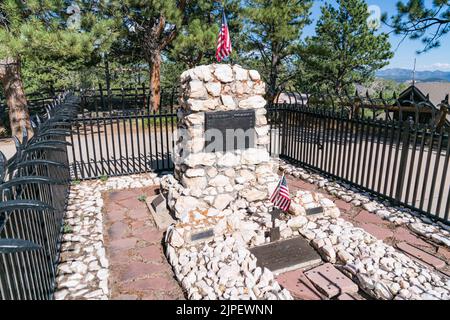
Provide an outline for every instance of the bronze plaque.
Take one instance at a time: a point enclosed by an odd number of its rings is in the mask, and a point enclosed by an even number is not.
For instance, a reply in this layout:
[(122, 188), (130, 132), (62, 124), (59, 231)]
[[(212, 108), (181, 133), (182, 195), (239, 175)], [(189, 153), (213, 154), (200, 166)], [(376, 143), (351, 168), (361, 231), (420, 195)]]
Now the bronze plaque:
[(306, 215), (310, 215), (319, 214), (324, 212), (324, 208), (320, 206), (319, 207), (315, 207), (304, 210), (306, 211)]
[(208, 230), (196, 233), (191, 235), (191, 241), (197, 241), (214, 237), (214, 230), (212, 229), (210, 229)]
[(223, 152), (237, 150), (242, 150), (255, 147), (255, 110), (238, 110), (236, 111), (231, 111), (209, 112), (205, 114), (205, 146), (206, 152)]

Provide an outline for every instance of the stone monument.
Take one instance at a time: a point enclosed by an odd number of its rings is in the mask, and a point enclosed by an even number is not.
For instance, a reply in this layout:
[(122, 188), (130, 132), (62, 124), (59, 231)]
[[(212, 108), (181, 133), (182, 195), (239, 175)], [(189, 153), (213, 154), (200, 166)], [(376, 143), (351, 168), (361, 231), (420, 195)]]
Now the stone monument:
[(175, 178), (185, 187), (183, 198), (179, 198), (175, 206), (176, 217), (180, 218), (194, 208), (202, 209), (213, 208), (222, 211), (240, 199), (250, 202), (267, 200), (278, 181), (276, 162), (272, 161), (268, 153), (269, 137), (269, 127), (266, 117), (266, 102), (263, 96), (265, 92), (265, 85), (257, 71), (245, 69), (238, 65), (214, 64), (206, 66), (200, 66), (186, 71), (181, 75), (179, 100), (180, 108), (178, 115), (178, 131), (174, 158), (175, 166)]

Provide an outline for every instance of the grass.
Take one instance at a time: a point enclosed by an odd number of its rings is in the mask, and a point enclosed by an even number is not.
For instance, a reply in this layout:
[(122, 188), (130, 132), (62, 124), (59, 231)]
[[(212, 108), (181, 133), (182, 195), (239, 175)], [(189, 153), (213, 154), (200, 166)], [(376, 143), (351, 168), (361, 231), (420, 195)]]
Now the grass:
[(65, 223), (64, 222), (63, 229), (63, 233), (67, 234), (68, 233), (72, 233), (73, 231), (72, 227), (69, 224)]
[(155, 125), (159, 126), (160, 124), (163, 125), (172, 124), (176, 125), (177, 119), (176, 115), (172, 117), (168, 116), (163, 116), (165, 117), (148, 118), (141, 120), (143, 126), (145, 127), (150, 126), (152, 129)]
[(142, 202), (145, 202), (147, 198), (147, 196), (145, 195), (140, 195), (137, 199)]
[(101, 182), (106, 182), (108, 180), (108, 176), (104, 175), (101, 175), (103, 176), (99, 176), (101, 177), (99, 178)]
[(79, 185), (81, 182), (81, 180), (72, 180), (71, 184), (74, 185)]

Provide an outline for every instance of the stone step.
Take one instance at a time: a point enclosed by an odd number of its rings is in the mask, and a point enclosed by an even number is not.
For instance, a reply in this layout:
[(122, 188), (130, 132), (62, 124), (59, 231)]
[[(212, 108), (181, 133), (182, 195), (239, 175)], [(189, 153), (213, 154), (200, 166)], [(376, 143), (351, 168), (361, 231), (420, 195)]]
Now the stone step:
[(311, 281), (320, 292), (326, 295), (330, 299), (342, 294), (347, 293), (357, 293), (359, 289), (357, 285), (350, 279), (337, 269), (330, 263), (327, 263), (322, 265), (305, 272), (306, 277)]
[(440, 269), (444, 268), (446, 266), (446, 262), (433, 255), (432, 255), (425, 251), (409, 244), (405, 242), (401, 242), (401, 243), (396, 244), (396, 247), (405, 253), (415, 258), (421, 262), (433, 267), (433, 268)]
[(296, 270), (292, 271), (283, 273), (276, 277), (277, 282), (282, 286), (288, 290), (295, 299), (304, 300), (321, 300), (326, 299), (314, 286), (308, 278), (307, 278), (302, 270)]

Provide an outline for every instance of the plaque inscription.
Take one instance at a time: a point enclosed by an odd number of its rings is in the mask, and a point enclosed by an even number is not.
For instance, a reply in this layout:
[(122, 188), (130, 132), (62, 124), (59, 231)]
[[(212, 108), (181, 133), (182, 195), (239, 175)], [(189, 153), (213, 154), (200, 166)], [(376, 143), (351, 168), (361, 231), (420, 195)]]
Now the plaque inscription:
[(242, 150), (254, 147), (255, 143), (255, 110), (239, 110), (237, 111), (230, 111), (210, 112), (205, 114), (205, 147), (207, 152), (225, 151)]

